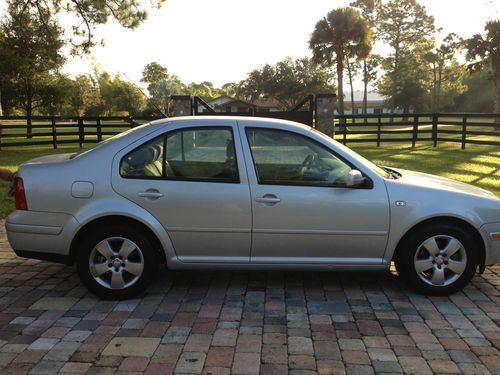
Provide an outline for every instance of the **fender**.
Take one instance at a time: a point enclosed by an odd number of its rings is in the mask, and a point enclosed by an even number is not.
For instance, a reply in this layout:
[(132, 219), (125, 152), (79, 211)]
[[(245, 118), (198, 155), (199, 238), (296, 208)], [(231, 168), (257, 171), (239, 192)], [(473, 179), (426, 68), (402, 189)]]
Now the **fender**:
[(172, 242), (168, 233), (162, 225), (147, 211), (133, 202), (119, 196), (112, 198), (100, 199), (90, 202), (77, 211), (74, 215), (75, 219), (80, 223), (80, 229), (94, 220), (108, 216), (122, 216), (137, 220), (146, 226), (156, 235), (162, 246), (168, 266), (174, 262), (177, 257)]

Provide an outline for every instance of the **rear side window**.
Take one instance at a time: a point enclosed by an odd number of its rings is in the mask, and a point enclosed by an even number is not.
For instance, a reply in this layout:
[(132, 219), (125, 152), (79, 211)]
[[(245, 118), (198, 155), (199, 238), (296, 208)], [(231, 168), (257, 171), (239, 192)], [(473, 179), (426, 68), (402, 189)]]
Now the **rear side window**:
[(124, 177), (147, 178), (160, 178), (163, 176), (164, 162), (164, 137), (162, 136), (154, 139), (140, 146), (125, 156), (122, 160), (120, 166), (120, 175)]
[(166, 161), (165, 166), (167, 178), (172, 179), (195, 180), (230, 182), (239, 182), (239, 176), (237, 166), (233, 134), (231, 128), (199, 128), (197, 129), (187, 129), (167, 134), (166, 145)]
[(120, 173), (122, 177), (133, 178), (162, 178), (170, 180), (186, 180), (216, 182), (239, 182), (239, 177), (236, 158), (233, 133), (231, 128), (202, 128), (193, 128), (174, 131), (145, 143), (129, 153), (121, 160)]

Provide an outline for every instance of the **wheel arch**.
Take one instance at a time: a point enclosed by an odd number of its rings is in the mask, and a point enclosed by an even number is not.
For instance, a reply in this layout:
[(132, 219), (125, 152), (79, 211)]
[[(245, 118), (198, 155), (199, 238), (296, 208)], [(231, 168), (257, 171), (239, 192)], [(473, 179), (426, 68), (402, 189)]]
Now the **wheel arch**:
[(71, 242), (69, 255), (72, 262), (75, 260), (78, 245), (81, 239), (88, 233), (94, 229), (103, 226), (120, 224), (126, 226), (131, 225), (138, 229), (148, 236), (152, 241), (156, 251), (159, 253), (161, 263), (167, 264), (167, 262), (165, 250), (159, 238), (152, 229), (142, 222), (134, 218), (127, 216), (114, 214), (116, 215), (109, 215), (96, 218), (88, 222), (80, 228)]
[(403, 249), (403, 245), (409, 236), (415, 231), (425, 226), (435, 224), (452, 223), (461, 227), (470, 233), (479, 247), (479, 271), (480, 273), (484, 272), (485, 266), (486, 248), (482, 237), (479, 231), (475, 227), (465, 220), (456, 217), (448, 216), (439, 216), (426, 219), (416, 224), (406, 231), (404, 235), (400, 239), (397, 244), (393, 253), (391, 261), (395, 261), (398, 256)]

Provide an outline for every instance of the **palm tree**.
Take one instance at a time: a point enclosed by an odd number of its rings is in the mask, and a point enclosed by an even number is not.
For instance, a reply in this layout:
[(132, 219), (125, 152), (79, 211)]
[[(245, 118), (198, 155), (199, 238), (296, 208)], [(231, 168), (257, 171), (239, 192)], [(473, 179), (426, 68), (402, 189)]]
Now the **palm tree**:
[(486, 34), (484, 38), (479, 34), (475, 34), (469, 39), (465, 41), (465, 47), (467, 50), (467, 58), (472, 62), (469, 65), (469, 70), (474, 71), (478, 70), (490, 64), (492, 68), (495, 88), (495, 96), (494, 113), (500, 113), (500, 20), (495, 20), (493, 21), (487, 21), (485, 28)]
[(336, 62), (337, 73), (339, 105), (338, 110), (340, 114), (344, 114), (343, 74), (345, 58), (354, 50), (363, 50), (362, 46), (371, 46), (371, 34), (369, 23), (363, 19), (357, 11), (349, 7), (335, 9), (329, 12), (326, 17), (317, 22), (315, 29), (311, 36), (309, 43), (309, 47), (313, 52), (313, 62), (320, 65), (330, 65)]

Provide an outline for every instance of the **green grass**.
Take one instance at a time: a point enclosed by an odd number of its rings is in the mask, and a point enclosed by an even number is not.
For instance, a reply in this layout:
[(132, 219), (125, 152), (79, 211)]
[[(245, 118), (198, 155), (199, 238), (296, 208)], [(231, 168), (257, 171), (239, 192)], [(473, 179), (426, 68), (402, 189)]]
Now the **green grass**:
[[(411, 148), (408, 143), (403, 144), (385, 143), (380, 147), (370, 144), (347, 144), (354, 150), (377, 164), (414, 170), (439, 175), (475, 185), (491, 191), (500, 197), (500, 148), (493, 146), (470, 145), (464, 150), (460, 150), (460, 144), (454, 143), (440, 143), (435, 149), (429, 142), (417, 144), (416, 148)], [(49, 148), (33, 148), (17, 150), (0, 150), (0, 167), (15, 171), (18, 165), (27, 160), (43, 155), (54, 153), (74, 152), (82, 150), (78, 148), (60, 147), (57, 151)], [(13, 208), (13, 200), (6, 194), (9, 184), (5, 182), (0, 182), (0, 218), (5, 217)]]

